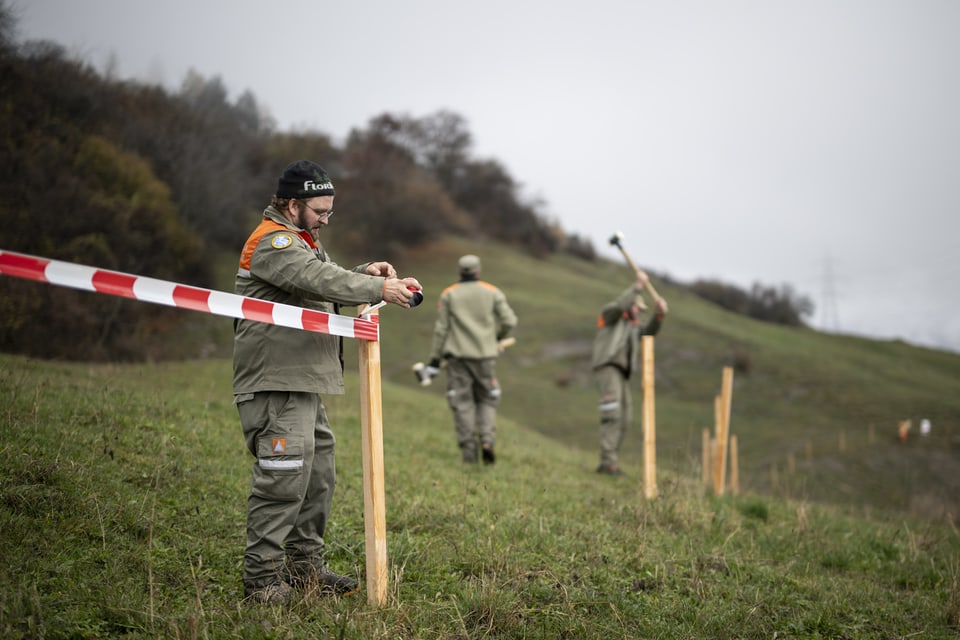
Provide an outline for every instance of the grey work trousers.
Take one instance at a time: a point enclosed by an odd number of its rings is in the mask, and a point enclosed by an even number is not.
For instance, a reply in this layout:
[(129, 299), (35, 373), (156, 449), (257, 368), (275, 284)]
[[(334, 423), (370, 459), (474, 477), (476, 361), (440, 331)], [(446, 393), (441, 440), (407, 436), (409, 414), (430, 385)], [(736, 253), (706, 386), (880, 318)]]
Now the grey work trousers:
[(336, 479), (334, 452), (335, 440), (320, 395), (311, 393), (271, 391), (237, 396), (236, 401), (247, 448), (255, 458), (247, 507), (247, 539), (243, 567), (243, 579), (246, 587), (259, 588), (286, 577), (285, 564), (323, 566), (325, 528), (330, 514)]
[(465, 461), (475, 461), (477, 457), (477, 443), (493, 448), (495, 442), (496, 428), (496, 408), (501, 398), (501, 390), (495, 376), (496, 358), (480, 359), (471, 359), (449, 358), (447, 362), (447, 401), (453, 413), (457, 440)]
[(599, 402), (600, 424), (600, 461), (602, 465), (614, 466), (618, 465), (618, 453), (628, 427), (632, 420), (632, 400), (628, 379), (620, 368), (610, 365), (598, 368), (595, 372), (600, 398)]

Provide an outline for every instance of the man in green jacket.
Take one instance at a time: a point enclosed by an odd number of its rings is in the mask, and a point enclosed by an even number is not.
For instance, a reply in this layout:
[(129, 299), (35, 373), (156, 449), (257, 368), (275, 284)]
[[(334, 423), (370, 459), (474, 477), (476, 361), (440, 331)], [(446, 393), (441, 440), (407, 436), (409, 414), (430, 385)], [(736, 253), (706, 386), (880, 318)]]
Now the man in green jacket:
[[(251, 488), (247, 504), (247, 539), (243, 567), (244, 594), (253, 602), (276, 604), (288, 602), (295, 587), (343, 595), (357, 591), (356, 580), (336, 574), (326, 566), (324, 532), (329, 520), (336, 478), (334, 455), (335, 440), (320, 394), (343, 394), (342, 340), (336, 336), (249, 320), (235, 321), (233, 393), (248, 450), (254, 457)], [(340, 306), (384, 301), (408, 308), (412, 294), (408, 287), (421, 288), (415, 278), (398, 278), (395, 268), (387, 262), (369, 262), (348, 271), (333, 263), (317, 239), (318, 233), (332, 218), (335, 193), (332, 181), (320, 165), (304, 160), (288, 164), (279, 179), (277, 190), (260, 223), (243, 246), (234, 290), (240, 295), (337, 314)]]
[(460, 281), (443, 290), (438, 301), (438, 317), (435, 324), (428, 375), (439, 374), (441, 359), (445, 359), (447, 366), (447, 399), (454, 416), (456, 435), (464, 463), (476, 463), (478, 458), (478, 441), (484, 464), (495, 463), (495, 419), (501, 393), (495, 374), (495, 364), (499, 353), (498, 342), (506, 338), (517, 324), (517, 318), (500, 288), (479, 279), (481, 264), (477, 255), (463, 255), (458, 262)]
[(599, 408), (600, 414), (600, 462), (596, 472), (612, 475), (621, 475), (618, 463), (618, 452), (632, 417), (632, 403), (629, 382), (632, 373), (637, 370), (642, 335), (656, 335), (659, 330), (666, 312), (666, 303), (661, 297), (655, 301), (655, 312), (648, 322), (642, 322), (643, 314), (647, 307), (642, 296), (648, 277), (644, 272), (638, 272), (635, 284), (624, 291), (614, 300), (603, 306), (597, 320), (597, 333), (594, 340), (592, 363), (600, 394)]

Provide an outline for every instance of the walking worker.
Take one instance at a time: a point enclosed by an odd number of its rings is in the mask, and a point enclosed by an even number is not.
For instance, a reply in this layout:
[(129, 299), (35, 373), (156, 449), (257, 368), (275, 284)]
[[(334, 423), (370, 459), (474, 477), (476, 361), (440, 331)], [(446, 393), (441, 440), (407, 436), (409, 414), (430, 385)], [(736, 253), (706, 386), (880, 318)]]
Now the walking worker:
[(632, 419), (632, 402), (629, 383), (632, 373), (638, 369), (641, 335), (655, 335), (661, 327), (666, 311), (666, 302), (661, 298), (656, 299), (654, 315), (645, 323), (641, 321), (647, 308), (642, 296), (648, 277), (646, 273), (638, 270), (635, 284), (622, 292), (617, 298), (603, 306), (598, 317), (593, 349), (592, 364), (599, 390), (600, 434), (600, 462), (597, 472), (616, 476), (622, 474), (618, 462), (618, 453), (628, 426)]
[(435, 323), (428, 373), (433, 376), (439, 374), (441, 359), (445, 359), (447, 371), (447, 399), (453, 413), (457, 440), (465, 463), (476, 463), (478, 458), (478, 443), (484, 464), (494, 464), (495, 458), (496, 408), (501, 398), (501, 389), (495, 375), (496, 360), (499, 354), (498, 342), (506, 338), (517, 324), (517, 318), (504, 293), (494, 285), (479, 279), (481, 264), (477, 255), (463, 255), (458, 262), (460, 280), (446, 288), (437, 300), (439, 314)]
[[(235, 322), (233, 391), (247, 448), (255, 458), (247, 507), (247, 538), (243, 566), (243, 580), (247, 601), (278, 605), (290, 600), (294, 588), (341, 595), (357, 592), (358, 581), (334, 572), (326, 566), (324, 534), (329, 521), (336, 478), (334, 453), (335, 439), (320, 395), (344, 393), (341, 337), (242, 319)], [(304, 159), (287, 165), (279, 179), (276, 193), (242, 250), (235, 288), (240, 295), (337, 314), (341, 306), (384, 301), (407, 308), (413, 293), (407, 287), (421, 288), (415, 278), (398, 278), (395, 268), (388, 262), (368, 262), (348, 271), (333, 262), (317, 239), (319, 231), (331, 221), (336, 190), (322, 166)]]

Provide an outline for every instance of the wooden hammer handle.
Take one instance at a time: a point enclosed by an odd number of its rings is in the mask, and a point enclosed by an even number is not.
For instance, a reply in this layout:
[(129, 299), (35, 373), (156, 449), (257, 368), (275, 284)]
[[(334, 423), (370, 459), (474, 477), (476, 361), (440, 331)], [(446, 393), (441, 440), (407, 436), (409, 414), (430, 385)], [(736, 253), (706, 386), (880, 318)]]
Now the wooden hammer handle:
[[(648, 275), (645, 279), (645, 287), (654, 300), (661, 302), (664, 312), (667, 312), (667, 304), (655, 289)], [(617, 245), (629, 266), (630, 266), (637, 276), (640, 276), (641, 271), (620, 243), (617, 243)]]

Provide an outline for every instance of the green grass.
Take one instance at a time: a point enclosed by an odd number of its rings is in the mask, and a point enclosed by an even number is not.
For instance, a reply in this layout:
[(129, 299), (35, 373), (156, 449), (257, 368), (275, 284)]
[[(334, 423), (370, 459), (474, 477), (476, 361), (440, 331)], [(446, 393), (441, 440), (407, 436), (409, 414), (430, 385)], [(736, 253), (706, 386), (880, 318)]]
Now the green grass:
[[(365, 596), (296, 602), (287, 608), (242, 606), (240, 577), (250, 464), (230, 397), (230, 364), (228, 360), (124, 366), (48, 363), (0, 355), (0, 636), (14, 638), (170, 637), (175, 638), (955, 638), (960, 632), (960, 535), (950, 523), (747, 493), (717, 499), (706, 494), (694, 469), (665, 469), (658, 474), (659, 498), (645, 502), (637, 473), (616, 480), (593, 473), (595, 451), (564, 444), (505, 415), (499, 422), (499, 459), (493, 467), (464, 467), (459, 461), (448, 410), (437, 391), (385, 381), (383, 390), (387, 520), (391, 583), (385, 607), (368, 606)], [(333, 568), (365, 578), (358, 383), (351, 372), (346, 396), (329, 399), (328, 406), (338, 439), (338, 489), (328, 540)]]

